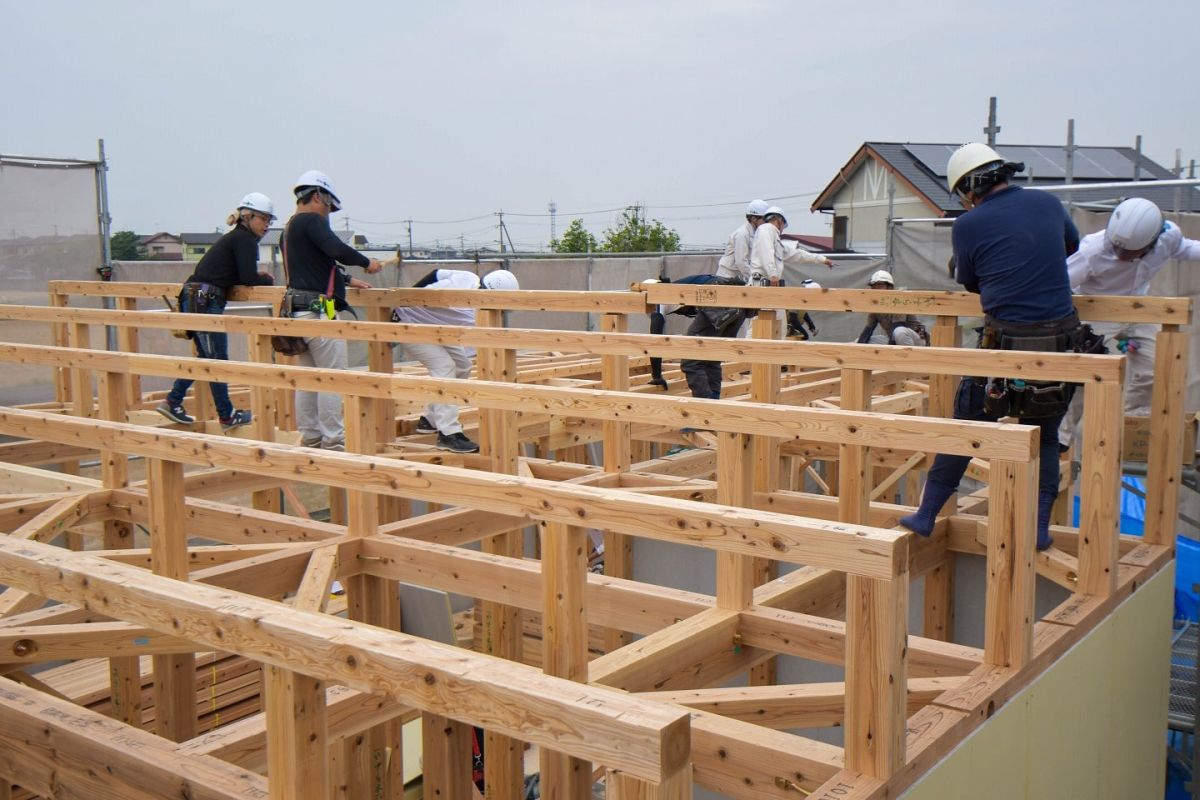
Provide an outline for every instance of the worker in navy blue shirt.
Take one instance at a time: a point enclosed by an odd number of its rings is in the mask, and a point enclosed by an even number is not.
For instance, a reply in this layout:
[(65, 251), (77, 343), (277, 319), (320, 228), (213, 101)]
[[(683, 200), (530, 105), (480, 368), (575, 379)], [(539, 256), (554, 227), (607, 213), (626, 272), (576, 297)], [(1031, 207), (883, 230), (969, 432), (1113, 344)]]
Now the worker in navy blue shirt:
[[(191, 313), (224, 314), (227, 292), (235, 285), (272, 285), (273, 277), (257, 270), (259, 241), (275, 218), (271, 199), (259, 192), (251, 192), (244, 197), (235, 212), (228, 217), (227, 223), (233, 227), (205, 253), (181, 289), (179, 296), (179, 311)], [(250, 423), (253, 415), (249, 410), (238, 410), (233, 407), (226, 382), (212, 381), (209, 385), (222, 427), (226, 431)], [(177, 424), (191, 425), (196, 421), (183, 407), (184, 398), (193, 381), (187, 377), (175, 380), (166, 398), (155, 410)], [(224, 331), (189, 331), (197, 358), (228, 360), (228, 337)]]
[[(1047, 193), (1022, 189), (1009, 183), (1010, 176), (1025, 166), (1005, 161), (994, 149), (978, 142), (965, 145), (952, 155), (947, 168), (948, 186), (969, 211), (955, 221), (952, 232), (956, 281), (979, 295), (985, 316), (979, 346), (985, 348), (1027, 350), (1073, 350), (1086, 334), (1074, 311), (1065, 258), (1078, 247), (1079, 233), (1059, 201)], [(1023, 423), (1041, 427), (1037, 517), (1037, 549), (1050, 547), (1049, 516), (1058, 493), (1059, 471), (1057, 431), (1074, 387), (1069, 385), (966, 377), (959, 384), (954, 403), (954, 419), (994, 421), (1002, 416), (1016, 416)], [(921, 536), (931, 535), (937, 515), (957, 489), (971, 458), (939, 453), (930, 470), (918, 511), (899, 520), (902, 525)]]

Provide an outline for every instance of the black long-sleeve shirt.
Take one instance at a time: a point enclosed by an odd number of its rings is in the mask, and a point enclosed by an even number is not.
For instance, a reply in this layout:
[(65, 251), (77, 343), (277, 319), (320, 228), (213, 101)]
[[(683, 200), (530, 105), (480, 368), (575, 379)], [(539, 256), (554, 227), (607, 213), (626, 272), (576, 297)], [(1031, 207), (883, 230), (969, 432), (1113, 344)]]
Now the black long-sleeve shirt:
[(338, 263), (366, 267), (370, 265), (370, 258), (346, 244), (334, 234), (325, 216), (311, 212), (294, 214), (285, 227), (286, 234), (282, 242), (285, 253), (289, 287), (297, 290), (323, 293), (327, 291), (331, 271), (335, 272), (333, 295), (340, 309), (345, 306), (345, 275), (336, 267)]
[(202, 257), (186, 283), (198, 282), (207, 283), (227, 291), (235, 285), (255, 286), (272, 284), (271, 279), (260, 275), (258, 271), (258, 238), (247, 228), (239, 224), (220, 238)]

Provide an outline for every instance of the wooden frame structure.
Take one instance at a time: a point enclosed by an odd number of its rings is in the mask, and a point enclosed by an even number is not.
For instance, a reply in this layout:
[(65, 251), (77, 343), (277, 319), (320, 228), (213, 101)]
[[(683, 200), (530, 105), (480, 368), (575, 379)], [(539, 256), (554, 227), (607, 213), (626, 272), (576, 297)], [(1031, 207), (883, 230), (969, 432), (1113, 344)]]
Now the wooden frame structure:
[[(1023, 355), (957, 349), (957, 318), (979, 313), (975, 297), (951, 293), (644, 286), (629, 292), (456, 292), (356, 290), (371, 322), (277, 320), (137, 311), (136, 300), (164, 295), (168, 287), (54, 282), (50, 308), (0, 306), (0, 318), (54, 326), (56, 348), (0, 343), (0, 362), (42, 365), (57, 372), (58, 402), (52, 407), (0, 410), (0, 433), (21, 438), (0, 451), (28, 486), (0, 502), (0, 638), (5, 644), (0, 774), (35, 794), (104, 792), (132, 796), (267, 797), (400, 797), (400, 720), (422, 716), (426, 797), (469, 797), (470, 726), (487, 729), (488, 797), (520, 797), (522, 742), (539, 744), (544, 796), (589, 797), (594, 767), (604, 767), (610, 795), (690, 797), (692, 782), (733, 797), (886, 797), (908, 785), (1172, 558), (1183, 384), (1190, 305), (1179, 299), (1078, 298), (1084, 318), (1167, 322), (1159, 338), (1145, 540), (1117, 536), (1123, 358), (1067, 354)], [(945, 420), (956, 375), (1079, 380), (1086, 397), (1081, 529), (1055, 528), (1056, 549), (1034, 551), (1038, 430), (1027, 426)], [(629, 335), (626, 317), (659, 302), (866, 311), (887, 304), (938, 317), (931, 349), (781, 342), (773, 314), (756, 319), (753, 341)], [(255, 420), (248, 439), (144, 425), (141, 375), (227, 381), (248, 387)], [(986, 497), (943, 519), (929, 541), (892, 528), (904, 507), (880, 501), (932, 451), (971, 455), (989, 484)], [(396, 580), (473, 596), (480, 602), (479, 654), (402, 635)], [(262, 665), (262, 713), (197, 730), (195, 667), (210, 652), (237, 654)], [(630, 581), (632, 541), (639, 536), (715, 550), (717, 583), (704, 595)], [(736, 402), (683, 398), (646, 387), (643, 365), (650, 354), (723, 360), (749, 370)], [(297, 389), (341, 392), (346, 401), (347, 453), (322, 452), (279, 442), (289, 425), (287, 394)], [(267, 338), (283, 328), (298, 335), (339, 335), (368, 342), (369, 371), (334, 373), (275, 363)], [(216, 362), (138, 354), (138, 330), (181, 326), (247, 335), (250, 362)], [(481, 454), (447, 456), (410, 435), (407, 421), (431, 397), (476, 408)], [(107, 659), (110, 719), (68, 702), (26, 668), (65, 657)], [(449, 342), (477, 347), (477, 381), (439, 381), (393, 367), (389, 342)], [(983, 648), (952, 642), (954, 554), (979, 554), (987, 560)], [(475, 329), (384, 324), (390, 306), (416, 302), (480, 307)], [(602, 313), (600, 333), (503, 328), (503, 309)], [(780, 654), (843, 665), (843, 683), (775, 686), (773, 659)], [(286, 512), (280, 489), (303, 483), (332, 487), (329, 524)], [(1037, 573), (1069, 588), (1072, 597), (1041, 620), (1033, 613)], [(924, 637), (906, 631), (911, 579), (924, 576)], [(797, 475), (820, 458), (832, 461), (824, 495), (801, 491)], [(99, 479), (56, 477), (35, 465), (71, 465), (99, 454)], [(528, 617), (540, 619), (540, 669), (522, 664), (523, 630)], [(587, 528), (605, 531), (605, 576), (587, 572)], [(153, 735), (144, 730), (141, 656), (153, 659)], [(786, 732), (842, 724), (844, 748)], [(92, 330), (114, 326), (121, 352), (91, 350)], [(116, 297), (116, 311), (70, 308), (75, 295)], [(346, 619), (326, 613), (333, 579), (346, 585)], [(706, 446), (673, 456), (656, 456), (654, 443), (687, 440)], [(525, 558), (522, 530), (536, 525), (541, 559)], [(232, 491), (252, 492), (252, 509), (209, 499)], [(600, 442), (600, 464), (579, 463), (581, 444)], [(602, 655), (589, 656), (589, 625), (604, 629)], [(129, 457), (145, 460), (146, 479), (131, 481)], [(253, 289), (234, 297), (271, 300), (278, 289)], [(134, 547), (136, 527), (148, 529), (149, 548)], [(746, 689), (717, 688), (747, 674)]]

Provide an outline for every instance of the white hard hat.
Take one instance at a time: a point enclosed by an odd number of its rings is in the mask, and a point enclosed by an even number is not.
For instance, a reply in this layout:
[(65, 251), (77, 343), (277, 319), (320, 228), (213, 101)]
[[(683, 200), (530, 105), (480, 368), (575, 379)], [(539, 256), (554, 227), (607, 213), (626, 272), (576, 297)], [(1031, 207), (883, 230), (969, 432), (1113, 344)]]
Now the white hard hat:
[(1139, 251), (1151, 246), (1164, 229), (1163, 215), (1157, 205), (1145, 198), (1129, 198), (1120, 203), (1111, 214), (1105, 233), (1106, 240), (1115, 248), (1127, 251)]
[(483, 288), (501, 290), (516, 290), (520, 288), (516, 276), (510, 271), (501, 269), (491, 272), (484, 276), (481, 283)]
[(769, 208), (765, 200), (755, 199), (748, 204), (746, 211), (746, 216), (751, 216), (764, 217)]
[(332, 211), (338, 211), (341, 207), (340, 200), (329, 179), (325, 173), (315, 170), (309, 170), (300, 175), (295, 184), (293, 191), (298, 197), (305, 188), (314, 187), (329, 195), (333, 202), (331, 207)]
[(869, 278), (868, 285), (873, 285), (877, 283), (885, 283), (894, 286), (895, 282), (892, 275), (888, 270), (880, 269), (873, 273)]
[(269, 197), (262, 193), (256, 192), (251, 192), (243, 197), (237, 209), (248, 209), (269, 215), (272, 221), (275, 219), (273, 208), (273, 203)]
[(985, 167), (998, 167), (1004, 165), (1004, 158), (992, 148), (985, 144), (976, 142), (961, 145), (950, 157), (947, 166), (947, 182), (949, 191), (953, 196), (959, 183), (967, 176)]
[(816, 281), (810, 278), (807, 278), (801, 281), (801, 288), (812, 289), (822, 289), (821, 285)]
[(786, 227), (787, 223), (787, 219), (782, 209), (776, 206), (772, 206), (767, 208), (763, 216), (766, 218), (777, 214), (781, 219)]

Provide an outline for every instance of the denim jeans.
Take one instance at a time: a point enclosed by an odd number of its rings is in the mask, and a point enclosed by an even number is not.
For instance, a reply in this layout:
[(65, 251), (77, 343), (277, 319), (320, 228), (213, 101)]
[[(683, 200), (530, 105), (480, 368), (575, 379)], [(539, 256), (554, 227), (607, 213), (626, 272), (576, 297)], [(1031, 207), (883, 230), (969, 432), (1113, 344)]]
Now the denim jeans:
[[(224, 332), (192, 331), (192, 340), (197, 358), (204, 359), (228, 360), (228, 335)], [(219, 417), (226, 419), (232, 416), (234, 410), (229, 395), (227, 383), (213, 381), (209, 383), (212, 395)], [(184, 293), (181, 299), (181, 311), (189, 313), (203, 313), (221, 315), (225, 309), (225, 300), (213, 298), (204, 309), (190, 307), (192, 295)], [(190, 379), (180, 378), (175, 380), (172, 388), (167, 397), (167, 403), (173, 407), (181, 405), (188, 390), (194, 381)]]
[[(1040, 427), (1039, 458), (1039, 492), (1057, 496), (1059, 479), (1058, 427), (1063, 418), (1061, 414), (1053, 417), (1043, 418), (1018, 418), (1022, 424), (1033, 425)], [(953, 419), (995, 422), (997, 418), (984, 412), (985, 387), (969, 376), (961, 380), (955, 397)], [(969, 456), (938, 454), (928, 474), (928, 482), (951, 487), (958, 486), (971, 460)]]

